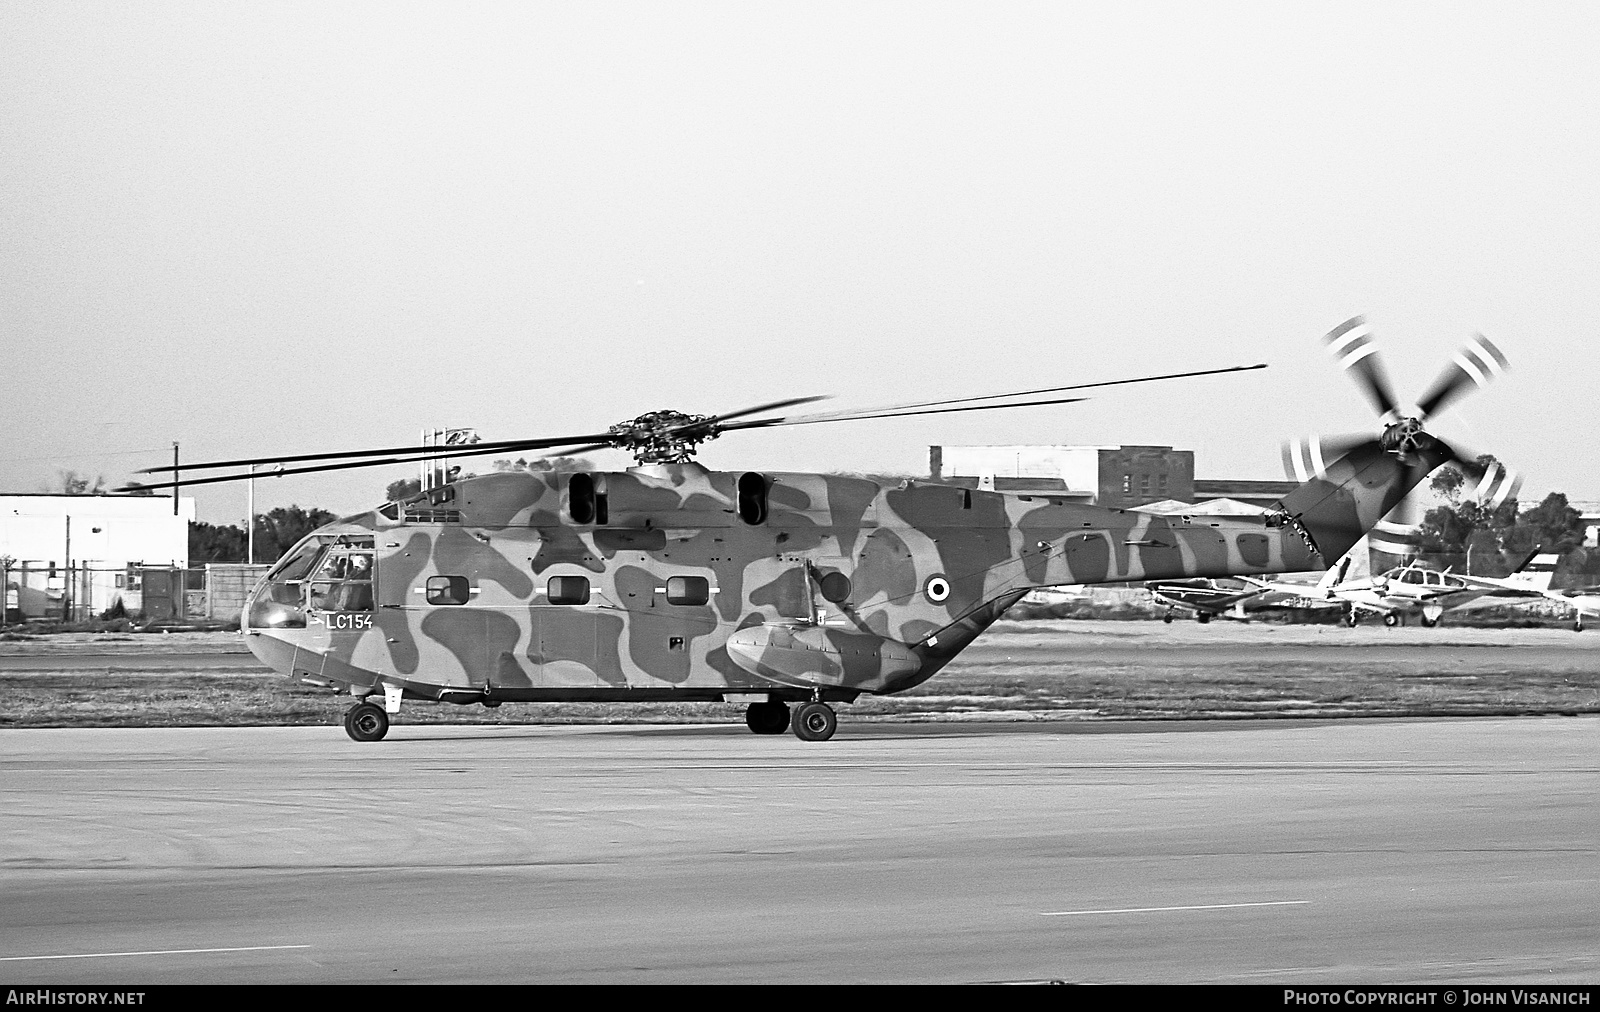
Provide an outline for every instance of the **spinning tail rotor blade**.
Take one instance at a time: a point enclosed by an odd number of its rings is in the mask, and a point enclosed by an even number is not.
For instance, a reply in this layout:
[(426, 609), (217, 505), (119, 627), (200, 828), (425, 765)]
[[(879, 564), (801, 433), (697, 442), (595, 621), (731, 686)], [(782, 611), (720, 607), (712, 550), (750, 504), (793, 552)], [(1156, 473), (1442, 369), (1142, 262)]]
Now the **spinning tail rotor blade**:
[(1284, 469), (1287, 478), (1302, 483), (1325, 474), (1328, 467), (1345, 456), (1364, 446), (1378, 444), (1377, 440), (1366, 434), (1345, 434), (1330, 436), (1308, 436), (1285, 442), (1282, 446)]
[(1324, 337), (1324, 341), (1341, 366), (1354, 377), (1380, 414), (1386, 419), (1399, 417), (1399, 408), (1365, 318), (1357, 316), (1338, 326)]
[(1476, 334), (1451, 361), (1424, 396), (1418, 402), (1419, 418), (1426, 419), (1462, 393), (1470, 383), (1480, 388), (1486, 386), (1493, 378), (1506, 370), (1509, 364), (1502, 352), (1484, 335)]
[(1496, 509), (1506, 501), (1518, 497), (1524, 476), (1491, 457), (1471, 456), (1441, 441), (1441, 445), (1449, 452), (1451, 461), (1465, 476), (1463, 499), (1475, 502), (1487, 509)]

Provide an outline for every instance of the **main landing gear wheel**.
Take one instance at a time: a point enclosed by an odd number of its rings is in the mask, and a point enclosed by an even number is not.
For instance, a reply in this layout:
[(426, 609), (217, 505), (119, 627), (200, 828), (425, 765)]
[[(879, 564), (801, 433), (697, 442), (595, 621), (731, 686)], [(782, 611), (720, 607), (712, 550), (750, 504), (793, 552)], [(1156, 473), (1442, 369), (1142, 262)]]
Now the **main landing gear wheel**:
[(1170, 624), (1173, 620), (1173, 614), (1171, 610), (1168, 610), (1163, 617), (1163, 623)]
[(1431, 619), (1425, 616), (1420, 619), (1422, 625), (1426, 628), (1435, 628), (1439, 623), (1439, 619)]
[(789, 727), (790, 717), (788, 706), (779, 699), (762, 703), (753, 703), (748, 705), (745, 718), (748, 727), (755, 734), (773, 735), (782, 733)]
[(1398, 614), (1392, 612), (1384, 615), (1383, 620), (1386, 627), (1393, 627), (1399, 625), (1400, 621)]
[(348, 735), (354, 740), (360, 742), (378, 741), (384, 738), (389, 728), (389, 720), (388, 715), (383, 708), (372, 703), (362, 702), (350, 708), (344, 717), (344, 725)]
[(1196, 615), (1196, 621), (1201, 624), (1208, 624), (1211, 620), (1212, 617), (1210, 613), (1204, 612), (1198, 612)]
[(834, 735), (837, 725), (837, 717), (832, 708), (821, 702), (809, 702), (796, 709), (793, 721), (793, 731), (798, 738), (805, 741), (827, 741)]

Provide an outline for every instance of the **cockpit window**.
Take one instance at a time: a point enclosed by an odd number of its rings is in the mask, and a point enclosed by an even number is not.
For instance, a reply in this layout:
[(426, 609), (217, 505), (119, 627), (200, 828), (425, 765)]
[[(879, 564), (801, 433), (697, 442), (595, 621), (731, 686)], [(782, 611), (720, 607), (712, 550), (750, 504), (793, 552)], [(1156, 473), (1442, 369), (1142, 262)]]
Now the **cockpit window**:
[(290, 555), (283, 559), (273, 571), (270, 578), (274, 582), (289, 582), (303, 580), (312, 569), (323, 551), (324, 545), (318, 540), (313, 539), (303, 544)]

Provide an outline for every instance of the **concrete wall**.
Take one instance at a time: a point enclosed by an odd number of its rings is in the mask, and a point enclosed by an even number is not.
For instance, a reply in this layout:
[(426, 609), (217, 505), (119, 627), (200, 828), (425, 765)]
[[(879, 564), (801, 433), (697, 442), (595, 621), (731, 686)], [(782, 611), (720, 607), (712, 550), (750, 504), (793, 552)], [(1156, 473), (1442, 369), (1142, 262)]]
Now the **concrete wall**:
[(270, 564), (236, 564), (212, 563), (206, 565), (205, 616), (211, 619), (233, 622), (238, 620), (250, 591), (265, 573), (271, 568)]

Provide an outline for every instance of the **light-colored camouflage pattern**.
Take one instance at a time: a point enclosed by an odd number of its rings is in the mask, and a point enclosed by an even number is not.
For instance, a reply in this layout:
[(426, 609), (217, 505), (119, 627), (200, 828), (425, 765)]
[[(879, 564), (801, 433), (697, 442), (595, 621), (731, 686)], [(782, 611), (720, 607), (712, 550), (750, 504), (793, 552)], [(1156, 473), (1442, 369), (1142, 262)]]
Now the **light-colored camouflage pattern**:
[[(244, 623), (256, 656), (285, 674), (347, 688), (354, 694), (402, 690), (408, 696), (466, 702), (602, 699), (722, 699), (724, 695), (839, 700), (908, 689), (932, 676), (1029, 590), (1044, 586), (1304, 571), (1327, 566), (1427, 472), (1380, 453), (1374, 458), (1338, 463), (1285, 499), (1281, 512), (1262, 518), (1160, 516), (911, 480), (893, 485), (860, 477), (778, 473), (744, 477), (767, 488), (765, 517), (751, 524), (740, 517), (740, 474), (710, 472), (696, 464), (661, 464), (591, 476), (604, 497), (604, 523), (575, 523), (569, 506), (569, 473), (497, 473), (458, 482), (425, 500), (344, 518), (307, 541), (371, 546), (377, 560), (370, 600), (327, 597), (321, 610), (307, 608), (310, 586), (286, 578), (287, 560), (258, 587)], [(469, 592), (463, 604), (428, 604), (426, 587), (434, 577), (462, 577)], [(591, 588), (586, 604), (552, 604), (553, 577), (584, 577)], [(711, 593), (704, 604), (669, 602), (672, 577), (703, 577)]]

